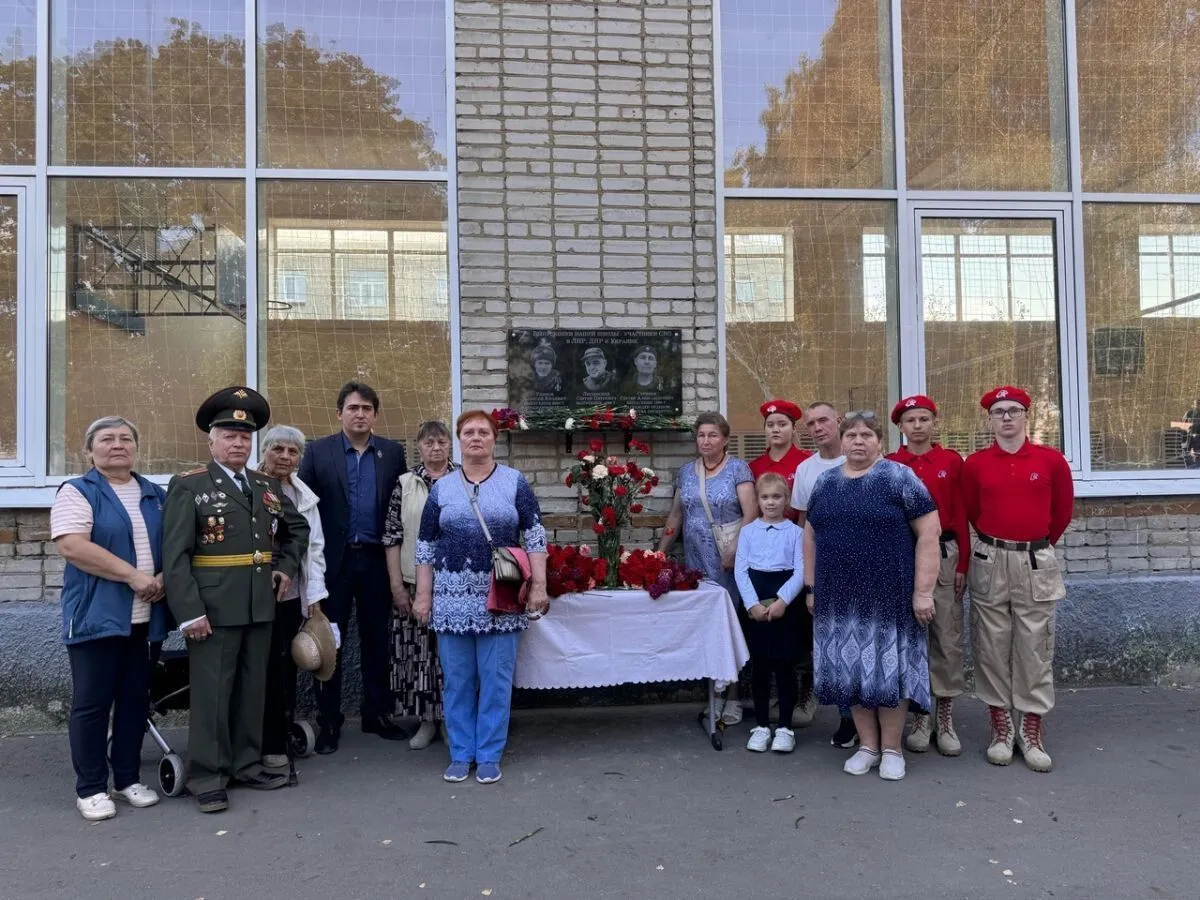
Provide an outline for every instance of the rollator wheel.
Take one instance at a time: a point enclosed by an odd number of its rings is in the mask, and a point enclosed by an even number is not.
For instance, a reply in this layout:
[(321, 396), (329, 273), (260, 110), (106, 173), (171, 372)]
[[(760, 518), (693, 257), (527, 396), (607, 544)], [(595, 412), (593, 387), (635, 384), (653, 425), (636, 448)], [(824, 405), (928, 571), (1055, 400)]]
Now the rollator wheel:
[(291, 750), (293, 758), (305, 758), (311, 756), (314, 752), (316, 739), (314, 730), (308, 722), (302, 720), (292, 724), (289, 735)]
[(183, 760), (176, 753), (171, 753), (164, 756), (160, 761), (158, 769), (159, 784), (162, 791), (167, 797), (177, 797), (183, 793), (186, 779)]

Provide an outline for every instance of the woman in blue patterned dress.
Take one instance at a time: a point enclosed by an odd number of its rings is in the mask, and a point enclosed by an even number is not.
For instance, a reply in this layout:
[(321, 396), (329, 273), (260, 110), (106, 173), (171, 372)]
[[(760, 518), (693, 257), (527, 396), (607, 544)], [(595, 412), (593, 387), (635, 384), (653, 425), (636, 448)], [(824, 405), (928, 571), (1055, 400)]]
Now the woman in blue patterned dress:
[(861, 775), (878, 766), (884, 780), (899, 780), (906, 774), (901, 739), (909, 702), (928, 710), (930, 703), (926, 628), (933, 615), (933, 591), (939, 568), (939, 516), (927, 490), (909, 467), (881, 458), (883, 426), (873, 412), (849, 412), (840, 425), (845, 463), (818, 477), (808, 507), (803, 550), (807, 582), (814, 587), (807, 601), (814, 616), (814, 689), (821, 703), (850, 707), (862, 745), (843, 767), (848, 774)]
[(507, 740), (514, 670), (520, 633), (528, 626), (526, 614), (492, 614), (486, 609), (492, 569), (490, 548), (470, 500), (475, 496), (495, 546), (517, 546), (522, 537), (532, 570), (527, 610), (537, 614), (546, 610), (546, 537), (537, 500), (523, 474), (493, 460), (497, 428), (491, 416), (479, 409), (461, 414), (456, 427), (462, 450), (462, 469), (433, 483), (422, 514), (415, 557), (417, 582), (413, 612), (422, 623), (432, 620), (443, 674), (443, 711), (452, 759), (442, 778), (457, 783), (467, 779), (472, 763), (477, 766), (476, 780), (486, 785), (501, 780), (500, 762)]
[[(698, 415), (695, 425), (697, 459), (682, 466), (676, 477), (676, 490), (659, 548), (665, 553), (682, 531), (685, 564), (704, 573), (705, 577), (718, 583), (729, 592), (740, 621), (745, 621), (745, 610), (741, 603), (733, 573), (736, 539), (723, 555), (718, 550), (700, 494), (701, 474), (704, 479), (705, 493), (714, 524), (721, 525), (738, 522), (744, 525), (755, 520), (758, 514), (753, 475), (745, 461), (726, 455), (730, 427), (724, 416), (715, 411)], [(734, 681), (719, 704), (722, 723), (732, 725), (742, 721), (742, 708), (738, 696), (738, 686)]]

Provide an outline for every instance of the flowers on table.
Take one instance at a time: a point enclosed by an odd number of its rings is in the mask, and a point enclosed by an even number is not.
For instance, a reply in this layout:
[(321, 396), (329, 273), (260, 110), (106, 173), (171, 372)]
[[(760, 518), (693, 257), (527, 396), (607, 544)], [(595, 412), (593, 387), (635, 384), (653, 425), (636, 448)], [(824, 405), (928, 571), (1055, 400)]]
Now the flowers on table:
[(611, 572), (608, 561), (592, 554), (588, 545), (552, 545), (547, 548), (547, 592), (552, 598), (570, 593), (579, 593), (604, 586), (610, 579), (610, 574), (615, 574), (615, 581), (607, 586), (646, 590), (654, 600), (673, 590), (695, 590), (702, 576), (700, 572), (686, 568), (659, 552), (639, 549), (621, 552), (617, 566)]
[(672, 590), (695, 590), (703, 574), (698, 571), (684, 567), (660, 551), (636, 549), (622, 553), (618, 569), (618, 576), (621, 584), (627, 587), (646, 590), (653, 600)]

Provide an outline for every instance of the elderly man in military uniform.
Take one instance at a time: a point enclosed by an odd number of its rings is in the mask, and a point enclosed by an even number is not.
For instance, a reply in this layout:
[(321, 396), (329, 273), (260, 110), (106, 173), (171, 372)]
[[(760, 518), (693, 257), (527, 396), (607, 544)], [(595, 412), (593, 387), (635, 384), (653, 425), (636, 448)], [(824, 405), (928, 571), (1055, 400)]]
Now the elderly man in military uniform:
[(267, 400), (251, 388), (236, 386), (218, 392), (205, 401), (196, 414), (196, 426), (208, 433), (212, 462), (171, 479), (164, 508), (163, 564), (168, 603), (187, 640), (190, 672), (189, 787), (203, 813), (220, 812), (228, 807), (226, 788), (229, 784), (270, 790), (287, 784), (286, 776), (261, 769), (261, 734), (271, 630), (277, 600), (285, 596), (307, 547), (309, 530), (305, 519), (288, 500), (277, 480), (245, 466), (251, 451), (251, 434), (265, 426), (271, 413)]

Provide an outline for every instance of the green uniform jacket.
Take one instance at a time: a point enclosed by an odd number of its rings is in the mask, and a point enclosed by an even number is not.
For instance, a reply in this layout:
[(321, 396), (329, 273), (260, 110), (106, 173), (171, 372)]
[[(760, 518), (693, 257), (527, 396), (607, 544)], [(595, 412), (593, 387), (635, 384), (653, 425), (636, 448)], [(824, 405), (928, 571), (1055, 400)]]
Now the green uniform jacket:
[[(245, 470), (254, 498), (252, 510), (239, 486), (213, 461), (208, 466), (183, 473), (171, 479), (164, 508), (163, 571), (167, 603), (179, 623), (206, 616), (211, 627), (240, 626), (274, 621), (276, 603), (271, 571), (278, 570), (295, 579), (308, 545), (309, 528), (276, 479), (251, 469)], [(202, 558), (240, 556), (241, 560), (210, 566), (193, 564)], [(254, 553), (273, 554), (271, 563), (262, 557), (255, 561)]]

